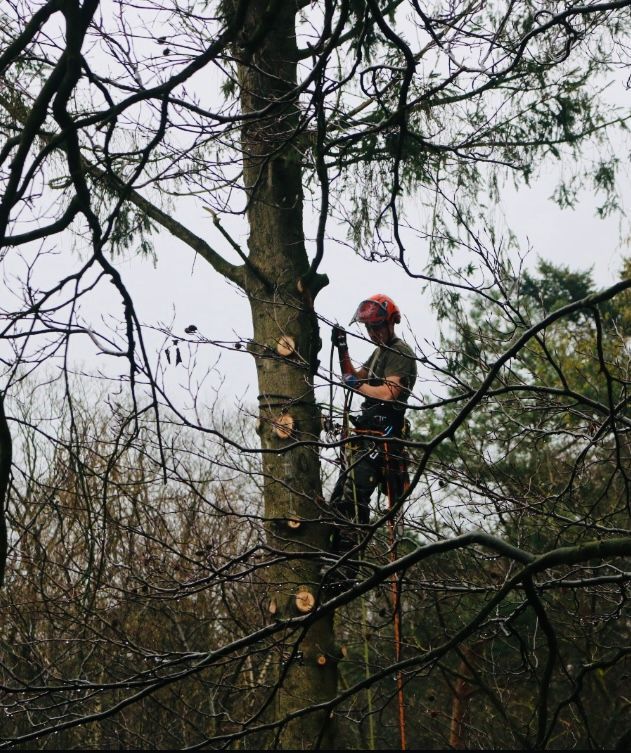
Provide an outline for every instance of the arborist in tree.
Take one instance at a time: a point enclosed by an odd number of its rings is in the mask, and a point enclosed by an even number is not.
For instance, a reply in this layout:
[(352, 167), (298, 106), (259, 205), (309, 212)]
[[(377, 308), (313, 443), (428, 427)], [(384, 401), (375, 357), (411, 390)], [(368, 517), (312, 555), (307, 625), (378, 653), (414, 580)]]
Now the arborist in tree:
[[(337, 325), (332, 328), (332, 343), (337, 348), (344, 383), (352, 391), (364, 397), (359, 417), (351, 417), (354, 437), (348, 448), (342, 472), (337, 482), (332, 499), (333, 510), (339, 517), (352, 523), (368, 524), (370, 515), (370, 498), (379, 484), (392, 503), (404, 490), (407, 474), (403, 448), (400, 443), (387, 440), (403, 437), (406, 429), (405, 411), (417, 374), (415, 355), (411, 348), (395, 334), (395, 325), (401, 321), (400, 310), (391, 298), (382, 294), (376, 294), (360, 303), (350, 323), (358, 322), (365, 326), (369, 337), (377, 346), (368, 360), (358, 369), (354, 368), (349, 355), (346, 332)], [(341, 524), (334, 537), (333, 550), (340, 554), (358, 544), (359, 537), (352, 527)]]

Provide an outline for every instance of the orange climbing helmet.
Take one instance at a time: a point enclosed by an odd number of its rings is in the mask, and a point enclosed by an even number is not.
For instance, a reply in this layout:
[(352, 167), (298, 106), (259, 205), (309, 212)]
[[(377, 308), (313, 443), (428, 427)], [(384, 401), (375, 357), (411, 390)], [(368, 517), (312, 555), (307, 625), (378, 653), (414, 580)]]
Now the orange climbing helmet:
[(359, 305), (350, 323), (358, 322), (370, 327), (378, 327), (386, 323), (398, 324), (401, 320), (401, 314), (399, 309), (391, 298), (383, 294), (376, 294), (362, 301)]

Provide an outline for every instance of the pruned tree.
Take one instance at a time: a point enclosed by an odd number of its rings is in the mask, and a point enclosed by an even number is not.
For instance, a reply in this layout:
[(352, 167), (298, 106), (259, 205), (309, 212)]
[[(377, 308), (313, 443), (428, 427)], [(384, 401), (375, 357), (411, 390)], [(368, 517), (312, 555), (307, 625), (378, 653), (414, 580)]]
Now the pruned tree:
[[(267, 557), (256, 565), (258, 591), (271, 623), (200, 655), (191, 650), (187, 677), (272, 640), (274, 652), (267, 697), (229, 733), (200, 724), (193, 744), (225, 744), (267, 732), (266, 746), (297, 748), (334, 745), (333, 712), (398, 669), (415, 673), (433, 666), (482, 628), (491, 612), (520, 587), (552, 646), (554, 642), (535, 580), (547, 568), (630, 554), (631, 542), (617, 527), (606, 541), (547, 542), (534, 554), (490, 531), (476, 532), (455, 517), (448, 528), (421, 526), (408, 552), (390, 562), (376, 544), (385, 515), (364, 533), (378, 547), (361, 583), (332, 599), (323, 578), (335, 514), (325, 503), (321, 478), (321, 416), (314, 385), (333, 378), (318, 362), (321, 343), (315, 299), (327, 280), (320, 272), (330, 217), (340, 220), (359, 253), (398, 262), (403, 272), (438, 286), (437, 312), (444, 315), (467, 290), (515, 325), (503, 351), (495, 354), (475, 380), (457, 379), (450, 364), (419, 353), (433, 373), (459, 390), (429, 406), (437, 416), (430, 435), (412, 444), (419, 457), (407, 505), (419, 493), (433, 461), (479, 416), (486, 416), (495, 389), (518, 392), (519, 385), (495, 386), (509, 363), (538, 344), (560, 382), (561, 396), (574, 396), (558, 363), (545, 352), (545, 332), (585, 309), (597, 312), (631, 285), (629, 280), (527, 322), (515, 305), (493, 231), (479, 232), (479, 216), (500, 193), (503, 179), (532, 180), (539, 166), (559, 157), (577, 158), (588, 143), (600, 149), (591, 174), (604, 196), (603, 213), (615, 207), (616, 156), (605, 150), (611, 129), (624, 125), (629, 114), (607, 103), (602, 78), (627, 59), (626, 19), (630, 2), (450, 3), (429, 9), (416, 2), (228, 0), (215, 4), (102, 5), (96, 0), (51, 0), (34, 10), (28, 3), (8, 2), (3, 13), (1, 123), (6, 139), (0, 153), (4, 186), (0, 208), (0, 235), (7, 265), (18, 247), (26, 255), (16, 303), (5, 306), (5, 405), (24, 373), (56, 359), (68, 372), (70, 338), (87, 335), (108, 358), (129, 363), (124, 383), (132, 406), (129, 443), (137, 442), (140, 416), (154, 416), (156, 457), (166, 478), (177, 463), (169, 461), (162, 420), (179, 420), (221, 437), (234, 453), (259, 457)], [(153, 361), (144, 330), (117, 264), (116, 251), (150, 250), (151, 234), (159, 226), (247, 295), (254, 333), (247, 347), (258, 367), (258, 443), (239, 441), (174, 405)], [(465, 551), (477, 560), (480, 546), (512, 561), (506, 579), (456, 628), (444, 627), (444, 641), (395, 662), (392, 657), (340, 692), (333, 616), (338, 608), (443, 552)], [(183, 679), (174, 669), (107, 706), (60, 722), (62, 729), (98, 722)], [(83, 320), (79, 304), (106, 282), (114, 284), (121, 320), (110, 333)], [(37, 271), (48, 250), (73, 233), (82, 257), (74, 270), (43, 284)], [(520, 744), (547, 745), (551, 732), (548, 704), (550, 672), (537, 683), (537, 727), (514, 736)], [(180, 206), (211, 211), (225, 254), (183, 221)], [(246, 252), (226, 229), (226, 216), (236, 213), (246, 216), (250, 235)], [(69, 446), (77, 457), (78, 439), (71, 381), (67, 382)], [(604, 430), (614, 437), (625, 399), (614, 400), (610, 393)], [(307, 244), (303, 216), (307, 199), (318, 217), (314, 242)], [(11, 733), (11, 742), (42, 738), (56, 730), (54, 723), (30, 733)], [(109, 478), (119, 447), (115, 441), (105, 478)], [(607, 373), (605, 351), (596, 339), (602, 371)], [(571, 201), (571, 186), (563, 185), (558, 200)], [(420, 241), (425, 253), (418, 259), (409, 249)], [(421, 209), (405, 212), (410, 195)], [(100, 492), (107, 507), (109, 481)]]

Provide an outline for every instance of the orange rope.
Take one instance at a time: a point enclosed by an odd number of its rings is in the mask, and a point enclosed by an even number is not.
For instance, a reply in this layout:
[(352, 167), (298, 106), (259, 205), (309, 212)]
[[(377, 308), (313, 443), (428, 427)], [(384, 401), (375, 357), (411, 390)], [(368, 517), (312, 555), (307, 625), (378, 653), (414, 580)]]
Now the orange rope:
[[(401, 596), (400, 581), (397, 574), (393, 573), (391, 577), (391, 597), (393, 609), (393, 619), (395, 660), (397, 664), (401, 659), (402, 638), (401, 633)], [(406, 733), (405, 701), (403, 675), (399, 669), (396, 674), (396, 681), (398, 704), (398, 715), (401, 750), (407, 750)], [(386, 482), (389, 512), (393, 511), (395, 501), (394, 494), (391, 484), (391, 470), (388, 443), (384, 442), (383, 447), (386, 475)], [(394, 562), (397, 558), (396, 522), (393, 514), (388, 521), (390, 537), (390, 561)], [(409, 484), (405, 466), (406, 462), (402, 457), (398, 470), (403, 480), (403, 491), (406, 491)], [(377, 436), (384, 436), (380, 430), (353, 428), (352, 433)]]

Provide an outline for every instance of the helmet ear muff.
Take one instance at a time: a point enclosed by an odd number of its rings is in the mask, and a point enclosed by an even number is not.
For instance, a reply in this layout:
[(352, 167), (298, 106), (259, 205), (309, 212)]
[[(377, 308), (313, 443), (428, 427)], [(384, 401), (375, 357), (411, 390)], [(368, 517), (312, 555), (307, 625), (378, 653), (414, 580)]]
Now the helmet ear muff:
[(392, 316), (392, 320), (394, 324), (399, 324), (401, 321), (401, 315), (400, 313), (397, 309)]

